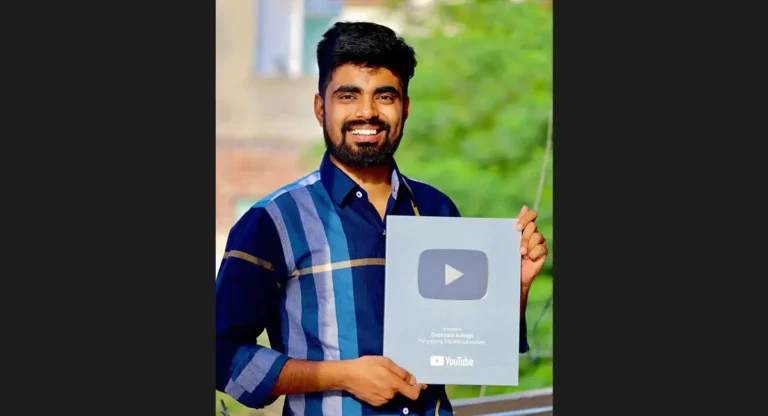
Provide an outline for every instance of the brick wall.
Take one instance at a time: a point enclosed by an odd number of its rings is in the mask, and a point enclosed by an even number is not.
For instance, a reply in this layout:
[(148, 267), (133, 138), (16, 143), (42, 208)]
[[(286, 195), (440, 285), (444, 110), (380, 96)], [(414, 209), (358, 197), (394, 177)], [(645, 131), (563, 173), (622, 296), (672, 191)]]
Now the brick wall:
[(220, 260), (229, 230), (236, 220), (236, 204), (239, 199), (256, 200), (316, 169), (317, 165), (302, 163), (302, 156), (313, 143), (304, 141), (293, 142), (282, 140), (254, 140), (242, 141), (218, 140), (216, 154), (216, 232), (217, 236), (216, 247), (217, 267)]

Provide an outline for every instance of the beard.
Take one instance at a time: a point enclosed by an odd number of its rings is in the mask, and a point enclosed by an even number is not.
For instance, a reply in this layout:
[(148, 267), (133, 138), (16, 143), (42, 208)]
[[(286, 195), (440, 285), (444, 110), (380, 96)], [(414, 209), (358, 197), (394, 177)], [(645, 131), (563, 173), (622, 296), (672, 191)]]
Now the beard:
[[(329, 133), (327, 124), (325, 119), (323, 125), (323, 131), (326, 148), (330, 154), (344, 165), (356, 168), (366, 168), (390, 164), (403, 136), (403, 130), (401, 125), (399, 136), (395, 138), (391, 137), (391, 126), (385, 122), (376, 117), (368, 120), (355, 120), (344, 123), (341, 129), (341, 140), (339, 144), (335, 144), (332, 140)], [(356, 126), (361, 126), (364, 125), (369, 125), (381, 128), (385, 133), (385, 139), (380, 143), (358, 143), (354, 149), (352, 144), (348, 143), (346, 134)]]

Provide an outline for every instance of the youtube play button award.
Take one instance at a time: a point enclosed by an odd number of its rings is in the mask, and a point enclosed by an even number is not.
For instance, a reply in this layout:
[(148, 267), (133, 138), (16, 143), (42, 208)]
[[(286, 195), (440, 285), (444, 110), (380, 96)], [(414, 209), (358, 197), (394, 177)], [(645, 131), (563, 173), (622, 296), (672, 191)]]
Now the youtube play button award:
[(516, 219), (387, 216), (386, 263), (383, 354), (413, 374), (420, 383), (434, 384), (514, 386), (518, 385), (520, 311), (520, 278), (521, 258), (519, 252), (521, 233), (515, 229)]

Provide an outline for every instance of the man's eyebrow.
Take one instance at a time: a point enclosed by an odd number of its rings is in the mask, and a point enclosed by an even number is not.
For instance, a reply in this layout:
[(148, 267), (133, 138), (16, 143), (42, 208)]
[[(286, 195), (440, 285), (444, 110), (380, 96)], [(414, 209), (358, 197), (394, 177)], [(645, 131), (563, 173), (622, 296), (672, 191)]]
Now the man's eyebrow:
[[(356, 86), (347, 84), (339, 86), (336, 90), (334, 90), (333, 94), (346, 93), (355, 93), (357, 94), (362, 93), (362, 89)], [(384, 85), (376, 88), (374, 92), (375, 95), (386, 93), (389, 93), (397, 96), (398, 98), (401, 95), (399, 91), (396, 87), (389, 85)]]
[(375, 89), (375, 94), (390, 93), (395, 95), (399, 97), (401, 95), (398, 89), (393, 86), (389, 85), (385, 86), (382, 86)]
[(333, 94), (342, 93), (360, 93), (361, 89), (360, 88), (353, 85), (340, 85), (333, 93)]

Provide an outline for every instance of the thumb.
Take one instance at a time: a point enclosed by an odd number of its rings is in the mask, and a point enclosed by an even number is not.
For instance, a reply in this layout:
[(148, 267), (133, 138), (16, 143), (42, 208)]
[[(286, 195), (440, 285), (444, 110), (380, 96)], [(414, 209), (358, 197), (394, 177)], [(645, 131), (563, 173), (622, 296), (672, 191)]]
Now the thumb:
[(525, 204), (521, 209), (519, 213), (515, 218), (518, 219), (520, 218), (528, 212), (528, 208)]

